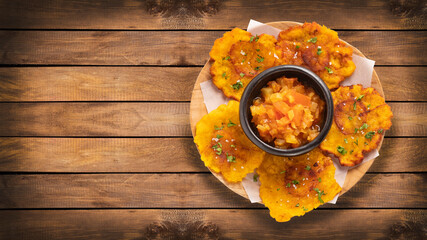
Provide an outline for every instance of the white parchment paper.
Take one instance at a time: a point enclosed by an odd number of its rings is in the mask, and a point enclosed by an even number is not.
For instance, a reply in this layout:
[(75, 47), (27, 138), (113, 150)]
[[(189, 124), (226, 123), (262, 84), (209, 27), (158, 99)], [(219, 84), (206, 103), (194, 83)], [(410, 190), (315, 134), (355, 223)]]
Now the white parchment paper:
[[(362, 84), (364, 88), (372, 86), (371, 85), (372, 74), (375, 61), (355, 55), (353, 55), (353, 61), (356, 65), (356, 69), (352, 75), (340, 84), (346, 86), (357, 84)], [(207, 81), (200, 84), (204, 102), (208, 112), (212, 111), (222, 104), (227, 103), (230, 99), (225, 96), (211, 81)], [(262, 202), (259, 194), (260, 181), (254, 182), (253, 177), (255, 173), (250, 173), (243, 179), (242, 184), (252, 203)], [(281, 30), (267, 25), (251, 19), (248, 26), (247, 31), (252, 33), (254, 35), (268, 34), (277, 37)], [(335, 178), (338, 184), (342, 187), (344, 184), (349, 167), (344, 167), (340, 165), (338, 159), (332, 156), (336, 169), (335, 174)], [(375, 158), (380, 155), (376, 149), (365, 155), (365, 157), (362, 164)], [(334, 199), (328, 202), (329, 203), (335, 204), (339, 195), (337, 194)]]

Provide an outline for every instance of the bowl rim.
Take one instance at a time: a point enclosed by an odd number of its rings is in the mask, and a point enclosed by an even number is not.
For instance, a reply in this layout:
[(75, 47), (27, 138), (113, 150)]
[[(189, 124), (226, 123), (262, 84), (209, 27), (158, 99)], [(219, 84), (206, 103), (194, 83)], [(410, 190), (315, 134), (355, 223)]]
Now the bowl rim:
[[(240, 101), (239, 112), (240, 124), (246, 136), (257, 146), (266, 152), (278, 156), (291, 157), (298, 156), (306, 153), (317, 147), (324, 140), (332, 125), (334, 111), (334, 107), (331, 92), (325, 83), (314, 73), (310, 70), (301, 66), (291, 65), (280, 65), (268, 69), (255, 76), (246, 87), (243, 93)], [(298, 72), (307, 76), (307, 80), (318, 86), (320, 93), (314, 88), (316, 92), (325, 102), (325, 119), (323, 127), (317, 137), (312, 141), (304, 145), (297, 148), (287, 149), (276, 148), (268, 144), (259, 138), (252, 128), (248, 117), (248, 111), (250, 115), (250, 108), (253, 99), (249, 99), (253, 91), (261, 84), (264, 86), (267, 84), (267, 81), (271, 81), (270, 76), (282, 73), (284, 76), (288, 72)]]

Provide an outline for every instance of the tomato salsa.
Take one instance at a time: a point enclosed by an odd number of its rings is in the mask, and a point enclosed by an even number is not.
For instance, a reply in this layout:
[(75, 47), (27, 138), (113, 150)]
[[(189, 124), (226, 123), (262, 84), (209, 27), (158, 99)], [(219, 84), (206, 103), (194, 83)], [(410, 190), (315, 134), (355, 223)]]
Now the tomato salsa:
[(313, 88), (302, 85), (297, 78), (290, 78), (282, 77), (272, 81), (268, 82), (267, 86), (261, 89), (261, 96), (255, 98), (250, 108), (252, 116), (252, 121), (256, 126), (262, 140), (279, 148), (286, 149), (299, 147), (315, 139), (320, 132), (323, 120), (323, 112), (325, 107), (325, 103), (316, 93)]

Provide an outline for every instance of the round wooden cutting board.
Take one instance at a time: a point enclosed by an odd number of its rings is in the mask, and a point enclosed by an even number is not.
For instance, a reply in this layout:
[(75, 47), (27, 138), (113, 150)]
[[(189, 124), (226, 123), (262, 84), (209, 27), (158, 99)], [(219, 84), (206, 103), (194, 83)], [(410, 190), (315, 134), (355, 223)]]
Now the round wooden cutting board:
[[(195, 135), (195, 130), (197, 122), (207, 113), (206, 106), (205, 108), (203, 97), (200, 86), (200, 83), (207, 81), (211, 81), (210, 71), (211, 63), (209, 60), (199, 74), (193, 90), (190, 108), (190, 119), (192, 134)], [(354, 186), (363, 176), (374, 162), (375, 159), (359, 165), (349, 170), (340, 194), (342, 195)], [(214, 176), (230, 189), (236, 193), (248, 199), (248, 197), (241, 183), (229, 183), (223, 178), (221, 174), (211, 171)], [(266, 24), (279, 29), (286, 29), (290, 27), (303, 24), (296, 22), (283, 21), (279, 22), (271, 22)], [(374, 88), (384, 97), (384, 93), (379, 79), (377, 74), (374, 69), (373, 73), (371, 86)], [(358, 49), (347, 43), (354, 51), (354, 54), (365, 57)], [(377, 149), (380, 150), (384, 136), (383, 136)]]

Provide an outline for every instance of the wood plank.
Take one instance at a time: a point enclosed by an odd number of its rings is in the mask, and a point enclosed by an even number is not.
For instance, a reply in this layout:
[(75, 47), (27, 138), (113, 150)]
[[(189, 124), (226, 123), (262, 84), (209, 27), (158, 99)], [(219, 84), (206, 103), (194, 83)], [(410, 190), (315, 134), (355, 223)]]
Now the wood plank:
[[(0, 42), (1, 64), (25, 64), (84, 65), (203, 65), (208, 59), (208, 54), (215, 40), (223, 35), (224, 31), (119, 31), (0, 31)], [(425, 33), (421, 31), (339, 31), (340, 36), (361, 51), (369, 58), (374, 59), (378, 65), (427, 65), (426, 57), (427, 51), (420, 42), (425, 42)]]
[[(200, 67), (85, 67), (6, 67), (0, 69), (0, 101), (190, 101), (193, 85), (201, 69)], [(425, 77), (427, 73), (427, 67), (376, 67), (387, 101), (427, 101), (427, 83)], [(399, 81), (399, 87), (395, 86)]]
[[(247, 200), (232, 192), (210, 174), (48, 174), (39, 174), (11, 175), (0, 175), (0, 208), (136, 208), (258, 208), (263, 206), (259, 204), (252, 204)], [(324, 208), (416, 208), (427, 205), (427, 174), (366, 174), (358, 184), (347, 193), (340, 197), (336, 205), (325, 204)]]
[(302, 4), (299, 0), (287, 1), (283, 0), (271, 2), (257, 1), (181, 1), (175, 4), (161, 1), (121, 1), (117, 2), (104, 0), (98, 1), (67, 1), (63, 0), (55, 1), (51, 0), (31, 1), (19, 0), (21, 1), (1, 1), (0, 7), (3, 11), (0, 20), (0, 28), (51, 29), (149, 29), (227, 29), (237, 26), (245, 29), (250, 18), (254, 18), (264, 22), (281, 20), (306, 21), (317, 21), (332, 28), (349, 29), (426, 29), (425, 14), (422, 9), (422, 1), (411, 2), (378, 0), (370, 1), (366, 0), (360, 1), (312, 1)]
[[(191, 138), (152, 138), (148, 139), (140, 138), (28, 138), (0, 138), (0, 172), (121, 172), (209, 172), (203, 163)], [(380, 153), (380, 157), (376, 159), (369, 172), (427, 172), (427, 148), (423, 148), (427, 143), (427, 138), (385, 138)]]
[(311, 212), (302, 217), (296, 218), (286, 223), (279, 223), (270, 217), (267, 210), (259, 209), (243, 209), (230, 211), (226, 209), (208, 210), (160, 210), (147, 209), (143, 210), (56, 210), (46, 211), (36, 210), (14, 211), (0, 211), (0, 239), (97, 239), (205, 239), (281, 239), (285, 236), (290, 239), (332, 239), (364, 239), (421, 239), (425, 238), (427, 210), (398, 210), (394, 209), (374, 210), (325, 210)]
[[(0, 103), (0, 126), (0, 136), (191, 136), (189, 121), (189, 103), (153, 103), (149, 102), (131, 103), (112, 103), (108, 102), (88, 103), (83, 102), (77, 103), (47, 102), (49, 103)], [(394, 114), (392, 129), (388, 130), (385, 136), (427, 136), (427, 103), (389, 103)]]
[(15, 67), (9, 68), (0, 68), (0, 101), (189, 101), (191, 97), (191, 93), (200, 68), (158, 67), (40, 67), (27, 67), (23, 68)]
[(0, 171), (45, 172), (208, 172), (200, 158), (192, 138), (73, 138), (0, 138)]
[(0, 135), (5, 136), (17, 136), (21, 135), (28, 136), (138, 136), (190, 136), (191, 134), (189, 123), (189, 103), (111, 103), (107, 102), (97, 103), (68, 103), (55, 102), (51, 103), (4, 103), (0, 104), (0, 110), (3, 114), (0, 117)]

